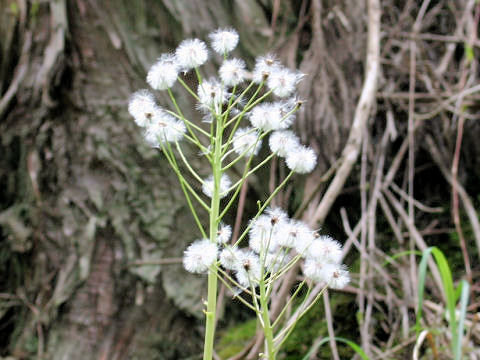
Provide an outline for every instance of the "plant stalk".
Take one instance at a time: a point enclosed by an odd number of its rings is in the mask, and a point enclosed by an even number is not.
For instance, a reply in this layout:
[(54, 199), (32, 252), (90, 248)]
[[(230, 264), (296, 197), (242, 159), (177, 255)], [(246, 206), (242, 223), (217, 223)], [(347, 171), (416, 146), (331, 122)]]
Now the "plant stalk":
[[(223, 123), (222, 121), (216, 121), (216, 126), (215, 145), (212, 162), (212, 166), (214, 182), (214, 186), (211, 201), (210, 222), (210, 241), (216, 244), (219, 220), (218, 218), (220, 205), (220, 181), (222, 173), (222, 156), (221, 151), (222, 145)], [(216, 321), (216, 317), (218, 272), (216, 266), (211, 266), (208, 275), (208, 290), (207, 303), (204, 354), (203, 360), (212, 360), (213, 356), (213, 349)]]
[(266, 293), (265, 280), (262, 278), (259, 285), (260, 289), (260, 296), (261, 316), (263, 321), (264, 329), (265, 340), (266, 346), (265, 351), (268, 360), (275, 360), (275, 351), (273, 337), (273, 333), (272, 326), (270, 321), (269, 314), (268, 301)]

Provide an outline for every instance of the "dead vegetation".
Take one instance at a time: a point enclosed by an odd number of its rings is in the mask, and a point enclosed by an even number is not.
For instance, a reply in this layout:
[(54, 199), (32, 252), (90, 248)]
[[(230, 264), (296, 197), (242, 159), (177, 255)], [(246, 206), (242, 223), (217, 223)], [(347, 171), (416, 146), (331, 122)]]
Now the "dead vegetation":
[[(345, 244), (345, 256), (356, 271), (351, 285), (344, 291), (352, 296), (352, 316), (341, 320), (355, 324), (356, 331), (348, 337), (358, 343), (371, 359), (411, 358), (417, 338), (414, 331), (418, 286), (418, 252), (435, 245), (444, 251), (451, 265), (455, 282), (466, 278), (470, 284), (470, 301), (465, 322), (464, 357), (480, 359), (480, 284), (479, 159), (480, 154), (478, 32), (480, 5), (476, 0), (421, 0), (310, 1), (257, 0), (232, 5), (222, 1), (196, 2), (163, 1), (158, 3), (109, 1), (100, 3), (91, 0), (37, 2), (1, 0), (0, 117), (1, 142), (0, 249), (0, 355), (11, 355), (18, 359), (75, 357), (75, 347), (83, 347), (90, 358), (123, 359), (140, 348), (148, 359), (159, 351), (172, 360), (195, 352), (198, 338), (181, 350), (167, 348), (167, 341), (180, 349), (192, 323), (180, 311), (193, 313), (201, 307), (199, 287), (192, 279), (191, 288), (175, 288), (181, 270), (173, 264), (191, 235), (179, 228), (175, 216), (158, 210), (158, 203), (175, 207), (175, 215), (183, 212), (167, 174), (150, 170), (163, 164), (148, 149), (137, 147), (133, 127), (127, 120), (125, 105), (129, 92), (143, 82), (144, 71), (162, 50), (186, 35), (202, 35), (215, 27), (229, 24), (237, 28), (247, 44), (242, 51), (253, 58), (266, 48), (275, 48), (284, 61), (309, 75), (298, 95), (306, 100), (296, 126), (302, 135), (319, 153), (319, 168), (303, 183), (295, 182), (275, 199), (312, 225), (334, 229)], [(430, 261), (423, 324), (430, 331), (419, 349), (424, 359), (451, 358), (442, 283), (437, 267)], [(272, 312), (278, 311), (298, 277), (294, 268), (275, 291)], [(336, 294), (324, 293), (324, 305), (328, 334), (333, 337), (339, 324), (329, 306)], [(257, 336), (234, 359), (256, 358), (263, 341)], [(169, 317), (174, 325), (170, 335), (156, 308), (167, 310), (176, 307)], [(281, 164), (273, 164), (269, 184), (271, 188), (283, 178)], [(332, 358), (339, 359), (338, 344), (330, 340)], [(260, 184), (252, 184), (253, 190), (242, 191), (244, 200), (249, 192), (261, 190)], [(145, 341), (151, 331), (159, 338)], [(245, 211), (241, 202), (237, 219)], [(152, 20), (151, 12), (162, 21)], [(318, 358), (314, 350), (309, 359)]]

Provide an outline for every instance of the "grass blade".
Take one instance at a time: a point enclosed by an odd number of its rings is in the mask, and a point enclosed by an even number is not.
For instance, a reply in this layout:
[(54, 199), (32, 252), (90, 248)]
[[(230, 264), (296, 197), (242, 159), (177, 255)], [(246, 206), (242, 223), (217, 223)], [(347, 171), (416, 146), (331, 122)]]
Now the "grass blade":
[(470, 288), (469, 284), (466, 280), (462, 280), (461, 284), (460, 311), (458, 322), (458, 333), (456, 346), (454, 349), (454, 359), (461, 359), (462, 355), (462, 347), (464, 331), (464, 324), (466, 316), (467, 311), (467, 307), (469, 299)]
[[(361, 359), (366, 360), (370, 360), (369, 358), (361, 348), (359, 345), (352, 341), (341, 337), (335, 337), (335, 341), (344, 343), (348, 345), (359, 355)], [(316, 352), (319, 348), (330, 340), (330, 337), (326, 337), (319, 342), (320, 343), (315, 344), (303, 358), (302, 360), (309, 360), (310, 357), (312, 353)]]

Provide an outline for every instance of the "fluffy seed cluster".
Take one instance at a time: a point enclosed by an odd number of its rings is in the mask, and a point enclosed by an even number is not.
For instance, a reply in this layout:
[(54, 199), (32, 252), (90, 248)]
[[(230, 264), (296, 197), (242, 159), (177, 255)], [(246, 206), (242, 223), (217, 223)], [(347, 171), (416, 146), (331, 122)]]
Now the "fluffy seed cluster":
[[(285, 164), (291, 171), (303, 174), (313, 171), (316, 165), (317, 157), (314, 150), (301, 144), (299, 139), (291, 129), (302, 102), (295, 95), (297, 86), (304, 74), (284, 67), (273, 54), (257, 57), (253, 70), (249, 71), (244, 60), (229, 57), (239, 42), (238, 33), (232, 29), (219, 29), (209, 35), (212, 52), (222, 55), (223, 61), (216, 77), (201, 78), (199, 68), (209, 59), (209, 51), (206, 43), (198, 39), (188, 39), (181, 42), (175, 51), (161, 55), (148, 72), (146, 80), (151, 88), (160, 91), (169, 90), (178, 82), (186, 86), (181, 80), (182, 74), (194, 69), (198, 76), (198, 88), (188, 90), (197, 101), (197, 109), (202, 113), (204, 122), (210, 123), (213, 130), (219, 118), (226, 123), (224, 140), (229, 139), (222, 151), (223, 160), (235, 156), (232, 162), (258, 155), (264, 138), (273, 154), (285, 159)], [(295, 261), (302, 259), (305, 276), (315, 281), (322, 282), (334, 288), (341, 288), (349, 282), (348, 271), (340, 264), (342, 253), (340, 244), (329, 237), (319, 236), (301, 221), (290, 219), (284, 209), (270, 208), (249, 223), (248, 247), (242, 248), (228, 245), (232, 234), (231, 225), (220, 224), (214, 243), (209, 239), (201, 239), (192, 243), (184, 252), (183, 263), (186, 270), (193, 273), (204, 273), (218, 262), (224, 268), (232, 271), (240, 288), (249, 288), (256, 286), (262, 279), (286, 269)], [(131, 96), (127, 109), (142, 130), (145, 140), (150, 146), (165, 149), (165, 143), (176, 143), (183, 139), (194, 141), (195, 129), (204, 135), (205, 131), (186, 119), (180, 112), (168, 111), (157, 104), (155, 97), (149, 90), (139, 90)], [(225, 197), (231, 189), (232, 182), (222, 168), (222, 174), (218, 182), (220, 197)], [(203, 193), (210, 198), (214, 192), (214, 177), (210, 176), (201, 180)], [(211, 140), (209, 145), (201, 145), (203, 155), (212, 155), (210, 147), (215, 143)], [(254, 91), (256, 95), (255, 101), (245, 98)], [(252, 82), (247, 89), (246, 81), (251, 75)], [(256, 101), (263, 96), (268, 102)]]
[(186, 131), (186, 127), (184, 123), (170, 115), (164, 110), (156, 104), (154, 97), (148, 90), (140, 90), (132, 95), (129, 104), (129, 112), (134, 118), (138, 126), (142, 127), (145, 140), (151, 147), (160, 147), (162, 143), (180, 141), (183, 137)]
[(284, 210), (277, 208), (269, 208), (261, 215), (250, 222), (249, 239), (249, 246), (241, 249), (235, 246), (225, 246), (221, 251), (219, 257), (220, 264), (226, 269), (234, 272), (236, 281), (242, 288), (249, 288), (257, 286), (260, 278), (267, 278), (269, 274), (274, 275), (289, 266), (300, 258), (304, 258), (304, 274), (313, 281), (327, 284), (331, 288), (340, 289), (349, 283), (349, 275), (345, 266), (341, 264), (342, 250), (340, 243), (328, 236), (319, 236), (301, 221), (290, 219)]
[[(210, 123), (216, 121), (218, 116), (227, 105), (234, 104), (229, 110), (230, 117), (248, 118), (251, 126), (237, 128), (231, 140), (232, 152), (243, 158), (258, 155), (264, 137), (270, 135), (268, 143), (271, 151), (280, 157), (285, 158), (286, 166), (292, 171), (303, 174), (313, 171), (316, 165), (317, 157), (312, 149), (301, 145), (297, 136), (289, 129), (295, 121), (295, 115), (302, 102), (295, 97), (296, 87), (303, 77), (300, 72), (291, 70), (281, 65), (275, 55), (269, 54), (257, 58), (252, 73), (252, 81), (266, 87), (279, 100), (271, 102), (261, 102), (245, 109), (249, 104), (243, 97), (235, 93), (235, 89), (245, 81), (248, 73), (244, 59), (226, 57), (237, 46), (239, 39), (238, 33), (232, 29), (218, 29), (209, 35), (213, 51), (224, 56), (223, 62), (219, 69), (218, 76), (200, 81), (196, 92), (197, 107), (203, 114), (203, 122)], [(181, 140), (186, 132), (186, 126), (158, 106), (152, 93), (147, 90), (140, 90), (133, 94), (129, 103), (129, 110), (138, 126), (144, 128), (144, 136), (147, 143), (153, 147), (158, 147), (165, 142), (173, 142)], [(185, 72), (202, 65), (208, 60), (209, 54), (206, 43), (198, 39), (183, 40), (173, 53), (163, 53), (147, 73), (147, 83), (155, 90), (168, 90), (174, 86), (181, 71)], [(208, 183), (203, 190), (208, 195)]]

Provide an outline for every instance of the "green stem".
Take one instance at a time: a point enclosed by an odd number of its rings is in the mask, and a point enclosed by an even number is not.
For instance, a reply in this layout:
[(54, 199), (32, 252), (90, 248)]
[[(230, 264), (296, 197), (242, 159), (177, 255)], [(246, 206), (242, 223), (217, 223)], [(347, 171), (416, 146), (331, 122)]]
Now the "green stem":
[(203, 185), (204, 184), (204, 180), (199, 176), (191, 166), (187, 159), (185, 157), (178, 142), (176, 140), (175, 144), (178, 152), (179, 153), (182, 160), (190, 172), (196, 179), (198, 181)]
[(268, 360), (275, 360), (275, 350), (274, 346), (272, 325), (271, 325), (268, 308), (268, 299), (266, 294), (264, 278), (263, 280), (262, 278), (259, 285), (260, 289), (260, 297), (261, 315), (263, 322), (264, 328), (263, 328), (266, 341), (266, 352)]
[[(212, 161), (212, 166), (214, 183), (210, 209), (210, 240), (212, 243), (216, 243), (219, 222), (218, 218), (220, 205), (220, 181), (222, 173), (221, 170), (222, 166), (221, 151), (222, 138), (223, 128), (221, 122), (217, 121), (216, 124), (216, 132), (214, 146), (215, 146)], [(216, 267), (212, 266), (209, 270), (208, 277), (208, 289), (206, 319), (205, 339), (203, 360), (212, 360), (213, 356), (213, 348), (215, 331), (217, 294), (218, 272)]]
[(278, 325), (286, 311), (294, 299), (295, 299), (299, 292), (302, 288), (306, 281), (306, 279), (304, 279), (299, 285), (293, 294), (287, 302), (280, 313), (275, 320), (272, 326), (272, 328), (274, 328)]
[(206, 131), (200, 127), (195, 124), (184, 117), (170, 110), (166, 109), (165, 110), (166, 112), (171, 115), (187, 123), (192, 127), (201, 133), (205, 136), (209, 138), (210, 138), (210, 134)]
[(202, 84), (202, 77), (200, 73), (198, 68), (196, 67), (194, 68), (199, 84)]
[(199, 97), (197, 95), (183, 80), (179, 75), (178, 78), (177, 78), (184, 88), (198, 101), (199, 101)]

